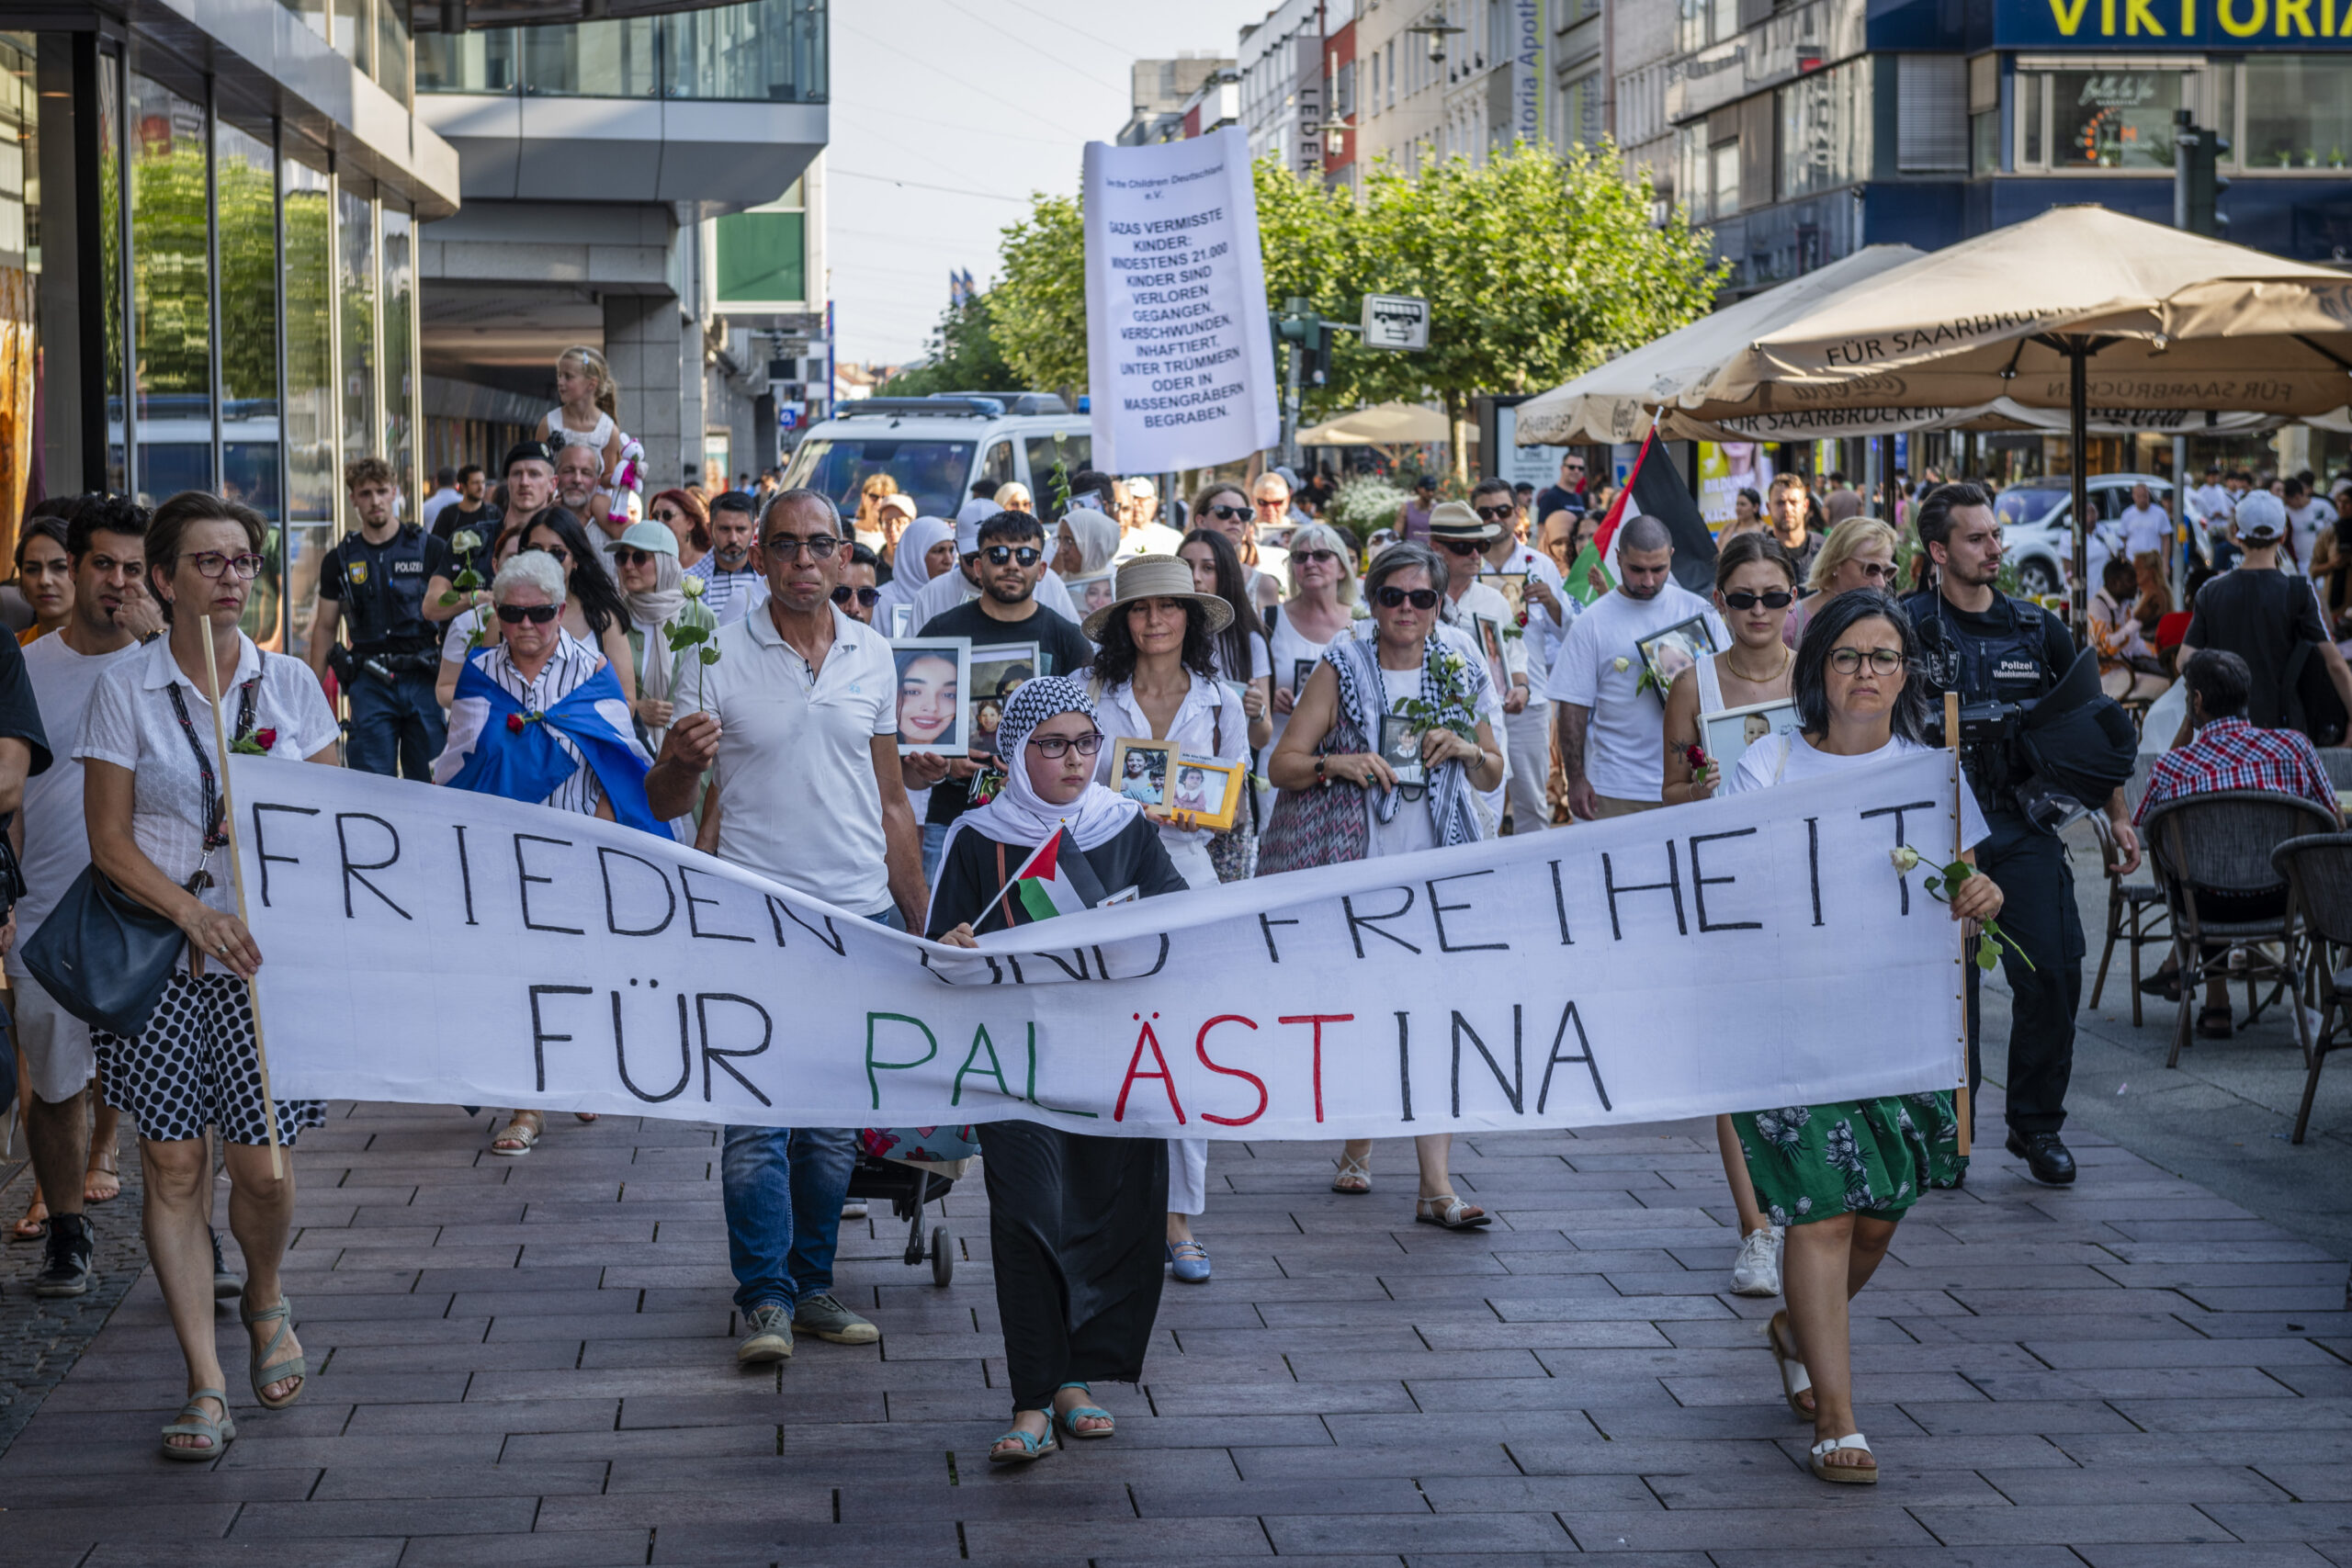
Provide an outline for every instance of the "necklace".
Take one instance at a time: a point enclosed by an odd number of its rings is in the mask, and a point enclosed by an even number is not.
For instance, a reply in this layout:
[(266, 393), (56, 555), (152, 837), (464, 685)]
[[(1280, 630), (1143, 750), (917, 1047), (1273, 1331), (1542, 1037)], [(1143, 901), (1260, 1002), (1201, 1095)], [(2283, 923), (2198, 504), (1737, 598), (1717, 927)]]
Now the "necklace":
[(1736, 646), (1726, 653), (1725, 661), (1730, 671), (1736, 678), (1753, 685), (1770, 684), (1784, 677), (1793, 661), (1793, 650), (1783, 647), (1783, 659), (1779, 668), (1770, 675), (1760, 677), (1751, 675), (1740, 669), (1737, 658), (1740, 649)]

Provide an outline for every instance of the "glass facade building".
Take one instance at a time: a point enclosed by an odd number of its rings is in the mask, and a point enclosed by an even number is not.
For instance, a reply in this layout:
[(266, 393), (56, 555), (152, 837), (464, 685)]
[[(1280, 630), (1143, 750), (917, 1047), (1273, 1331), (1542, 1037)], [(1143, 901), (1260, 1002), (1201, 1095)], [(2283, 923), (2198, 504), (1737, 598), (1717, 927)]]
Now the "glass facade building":
[[(422, 495), (413, 457), (416, 394), (413, 228), (420, 205), (435, 215), (454, 206), (454, 179), (420, 178), (401, 164), (413, 145), (403, 110), (398, 148), (388, 152), (294, 95), (286, 79), (331, 82), (339, 72), (356, 93), (406, 102), (411, 64), (405, 9), (387, 0), (342, 0), (336, 12), (301, 10), (308, 28), (265, 62), (234, 53), (243, 33), (194, 51), (187, 30), (164, 42), (130, 28), (0, 33), (0, 512), (10, 530), (35, 500), (96, 488), (133, 493), (149, 505), (188, 488), (217, 491), (255, 507), (273, 528), (270, 568), (253, 602), (248, 626), (266, 648), (299, 649), (319, 558), (344, 521), (340, 464), (364, 453), (390, 458), (410, 498)], [(264, 32), (277, 6), (252, 0)]]

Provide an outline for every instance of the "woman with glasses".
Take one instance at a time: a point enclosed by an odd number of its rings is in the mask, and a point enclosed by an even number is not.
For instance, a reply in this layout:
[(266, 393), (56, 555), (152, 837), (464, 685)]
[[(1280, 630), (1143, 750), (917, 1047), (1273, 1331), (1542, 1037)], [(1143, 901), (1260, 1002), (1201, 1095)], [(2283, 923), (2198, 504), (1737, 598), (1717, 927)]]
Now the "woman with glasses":
[(673, 489), (658, 492), (648, 505), (648, 519), (668, 527), (676, 537), (681, 570), (693, 569), (711, 548), (707, 512), (700, 499), (686, 490)]
[[(1286, 561), (1290, 597), (1267, 614), (1272, 685), (1271, 746), (1278, 746), (1303, 688), (1298, 669), (1319, 660), (1327, 647), (1350, 629), (1358, 604), (1358, 584), (1351, 542), (1329, 525), (1310, 522), (1294, 530)], [(1271, 786), (1264, 792), (1264, 810), (1271, 811), (1275, 797)]]
[(633, 703), (636, 695), (635, 671), (629, 637), (630, 615), (613, 579), (582, 525), (560, 510), (552, 509), (521, 530), (520, 549), (525, 552), (542, 552), (553, 558), (567, 579), (568, 593), (564, 602), (563, 631), (603, 654), (617, 671), (625, 698)]
[(607, 547), (628, 615), (628, 636), (637, 694), (631, 706), (648, 752), (658, 752), (673, 716), (675, 681), (696, 649), (673, 650), (672, 631), (683, 627), (715, 632), (717, 616), (698, 599), (686, 596), (673, 534), (661, 523), (648, 521), (632, 525)]
[[(1018, 1119), (988, 1122), (983, 1134), (991, 1256), (1013, 1413), (1012, 1427), (990, 1449), (991, 1463), (1019, 1465), (1041, 1458), (1061, 1440), (1108, 1438), (1116, 1420), (1095, 1402), (1091, 1382), (1138, 1380), (1163, 1286), (1159, 1228), (1169, 1185), (1169, 1145), (1160, 1139), (1097, 1137)], [(1111, 750), (1082, 680), (1049, 676), (1028, 681), (1008, 700), (997, 736), (1006, 764), (1006, 788), (956, 819), (926, 919), (926, 935), (953, 946), (973, 946), (976, 935), (1031, 921), (1028, 909), (1001, 894), (1036, 847), (1061, 832), (1079, 853), (1058, 864), (1090, 906), (1129, 888), (1147, 897), (1185, 890), (1186, 884), (1141, 807), (1095, 780), (1098, 763)]]
[[(1506, 767), (1488, 722), (1477, 716), (1488, 684), (1483, 659), (1466, 657), (1440, 634), (1439, 615), (1450, 577), (1448, 561), (1424, 545), (1400, 542), (1382, 552), (1363, 579), (1375, 636), (1339, 637), (1324, 651), (1266, 768), (1281, 792), (1261, 848), (1261, 874), (1476, 841), (1482, 832), (1471, 795), (1500, 786)], [(1454, 1195), (1448, 1168), (1450, 1134), (1417, 1137), (1420, 1181), (1415, 1220), (1452, 1230), (1487, 1225), (1489, 1215)], [(1351, 1139), (1345, 1146), (1333, 1190), (1353, 1194), (1370, 1191), (1371, 1139)], [(1416, 700), (1444, 720), (1391, 744), (1383, 720)], [(1389, 759), (1403, 748), (1417, 755), (1419, 778), (1402, 780)]]
[[(156, 509), (145, 540), (148, 585), (169, 625), (168, 634), (105, 671), (93, 693), (79, 739), (93, 865), (132, 898), (174, 920), (187, 946), (145, 1027), (134, 1039), (96, 1032), (107, 1102), (135, 1120), (144, 1176), (144, 1242), (187, 1366), (187, 1402), (161, 1438), (166, 1459), (209, 1462), (235, 1437), (214, 1329), (213, 1179), (204, 1133), (216, 1127), (225, 1148), (232, 1229), (244, 1255), (246, 1278), (238, 1307), (249, 1338), (253, 1397), (273, 1411), (297, 1401), (308, 1369), (279, 1281), (295, 1194), (290, 1156), (282, 1179), (274, 1170), (248, 980), (264, 958), (235, 908), (215, 743), (215, 705), (232, 743), (272, 758), (335, 766), (338, 724), (317, 681), (300, 660), (262, 651), (236, 628), (265, 558), (266, 524), (252, 509), (200, 491), (175, 495)], [(322, 1101), (276, 1101), (276, 1135), (289, 1150), (301, 1130), (324, 1122)], [(217, 705), (208, 666), (220, 671)]]
[(1897, 592), (1896, 530), (1885, 522), (1867, 516), (1853, 516), (1835, 525), (1821, 539), (1819, 552), (1804, 574), (1804, 596), (1782, 628), (1783, 640), (1792, 649), (1800, 643), (1812, 612), (1833, 596), (1858, 590), (1872, 589), (1891, 593)]
[[(621, 822), (668, 837), (673, 829), (651, 817), (642, 781), (651, 760), (632, 731), (606, 716), (598, 705), (625, 700), (615, 668), (591, 647), (566, 634), (561, 625), (567, 594), (566, 575), (549, 553), (524, 547), (501, 567), (491, 587), (492, 612), (503, 632), (499, 642), (469, 656), (457, 688), (447, 749), (435, 764), (434, 782)], [(537, 1110), (516, 1110), (491, 1144), (492, 1154), (511, 1157), (526, 1155), (544, 1134), (544, 1116)]]
[(1212, 529), (1224, 535), (1232, 544), (1247, 575), (1247, 598), (1254, 606), (1268, 606), (1280, 602), (1281, 583), (1275, 573), (1287, 555), (1283, 549), (1261, 545), (1256, 533), (1260, 509), (1245, 491), (1232, 484), (1214, 483), (1195, 494), (1189, 515), (1193, 529)]
[[(1939, 1091), (1742, 1112), (1733, 1118), (1745, 1168), (1767, 1216), (1786, 1230), (1784, 1267), (1787, 1309), (1770, 1319), (1770, 1340), (1792, 1412), (1815, 1427), (1810, 1468), (1823, 1481), (1875, 1483), (1879, 1470), (1853, 1414), (1849, 1303), (1882, 1262), (1900, 1220), (1928, 1186), (1951, 1186), (1964, 1168), (1951, 1090)], [(1817, 780), (1926, 749), (1928, 696), (1919, 668), (1922, 650), (1905, 613), (1889, 595), (1865, 588), (1829, 598), (1816, 613), (1798, 649), (1792, 684), (1801, 731), (1769, 736), (1749, 747), (1720, 791), (1726, 795)], [(1981, 921), (1998, 916), (2002, 890), (1977, 874), (1961, 882), (1951, 896), (1951, 919)], [(1981, 843), (1988, 831), (1970, 787), (1959, 790), (1963, 845)]]

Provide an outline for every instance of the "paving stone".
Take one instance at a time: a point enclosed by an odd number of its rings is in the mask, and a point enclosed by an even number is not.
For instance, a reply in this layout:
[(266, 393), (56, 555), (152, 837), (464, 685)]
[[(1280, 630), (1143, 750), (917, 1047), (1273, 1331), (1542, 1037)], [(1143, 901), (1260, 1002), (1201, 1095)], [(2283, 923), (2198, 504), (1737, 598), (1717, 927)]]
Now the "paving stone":
[(2136, 1505), (2026, 1505), (2005, 1508), (1954, 1508), (1928, 1506), (1913, 1510), (1914, 1517), (1943, 1543), (1952, 1545), (2061, 1542), (2072, 1545), (2089, 1542), (2144, 1543), (2149, 1542), (2218, 1543), (2243, 1538), (2204, 1512), (2185, 1505), (2143, 1503)]

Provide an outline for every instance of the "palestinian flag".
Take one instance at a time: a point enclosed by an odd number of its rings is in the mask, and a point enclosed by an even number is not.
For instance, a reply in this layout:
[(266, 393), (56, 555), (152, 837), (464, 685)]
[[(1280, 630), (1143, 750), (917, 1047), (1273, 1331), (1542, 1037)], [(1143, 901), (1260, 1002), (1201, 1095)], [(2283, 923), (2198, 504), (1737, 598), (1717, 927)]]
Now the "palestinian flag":
[(1086, 909), (1090, 905), (1062, 863), (1065, 844), (1072, 859), (1080, 858), (1066, 831), (1058, 831), (1033, 852), (1013, 875), (1001, 896), (1006, 899), (1008, 923), (1029, 923)]
[(1689, 486), (1653, 426), (1637, 454), (1632, 472), (1594, 536), (1593, 544), (1612, 580), (1617, 578), (1617, 532), (1624, 518), (1645, 514), (1665, 524), (1673, 540), (1673, 577), (1685, 587), (1702, 594), (1713, 592), (1716, 545)]

